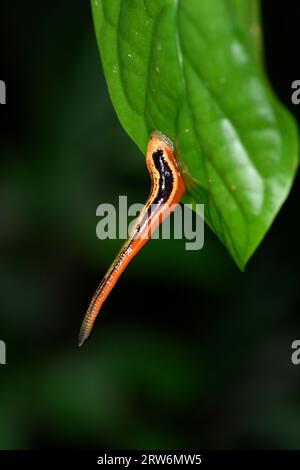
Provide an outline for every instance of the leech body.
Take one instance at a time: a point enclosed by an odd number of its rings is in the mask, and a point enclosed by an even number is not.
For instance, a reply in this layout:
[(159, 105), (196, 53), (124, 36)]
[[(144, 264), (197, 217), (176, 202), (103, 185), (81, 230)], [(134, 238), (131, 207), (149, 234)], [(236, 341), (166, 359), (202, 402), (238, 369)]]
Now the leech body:
[(170, 215), (185, 193), (186, 190), (184, 182), (178, 168), (174, 154), (173, 144), (168, 138), (158, 131), (155, 131), (151, 134), (147, 149), (146, 163), (151, 179), (151, 191), (143, 209), (134, 226), (128, 239), (124, 244), (98, 287), (91, 301), (82, 323), (79, 335), (79, 346), (81, 346), (90, 334), (95, 320), (103, 304), (127, 266), (141, 249), (149, 240), (151, 236), (162, 222)]

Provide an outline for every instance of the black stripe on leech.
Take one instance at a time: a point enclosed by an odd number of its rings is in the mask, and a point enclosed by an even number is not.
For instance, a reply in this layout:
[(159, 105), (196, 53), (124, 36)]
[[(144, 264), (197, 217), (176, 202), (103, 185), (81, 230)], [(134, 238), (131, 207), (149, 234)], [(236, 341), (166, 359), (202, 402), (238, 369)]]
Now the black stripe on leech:
[(174, 181), (173, 175), (171, 170), (164, 156), (163, 150), (159, 149), (152, 154), (152, 158), (154, 163), (155, 168), (158, 170), (159, 176), (159, 181), (157, 194), (155, 198), (151, 202), (151, 203), (139, 224), (139, 226), (136, 230), (135, 238), (139, 234), (142, 228), (145, 228), (146, 225), (150, 223), (151, 217), (155, 211), (155, 205), (158, 209), (160, 205), (166, 203), (173, 189)]
[(159, 149), (152, 154), (152, 156), (155, 167), (158, 171), (160, 176), (159, 181), (159, 187), (157, 195), (151, 204), (156, 204), (165, 203), (168, 199), (173, 189), (174, 178), (171, 170), (164, 156), (163, 150)]

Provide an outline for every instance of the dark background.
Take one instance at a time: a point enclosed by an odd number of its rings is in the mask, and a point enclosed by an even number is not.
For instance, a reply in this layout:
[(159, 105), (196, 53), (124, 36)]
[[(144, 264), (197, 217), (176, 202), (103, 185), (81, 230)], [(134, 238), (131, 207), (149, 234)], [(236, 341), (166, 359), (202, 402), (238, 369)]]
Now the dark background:
[[(299, 176), (287, 201), (268, 234), (243, 273), (238, 270), (219, 241), (206, 228), (204, 249), (199, 252), (184, 251), (184, 241), (152, 241), (130, 266), (105, 305), (89, 342), (81, 349), (77, 348), (78, 329), (91, 295), (120, 246), (120, 241), (98, 241), (95, 235), (96, 207), (103, 202), (116, 202), (119, 194), (129, 195), (129, 202), (144, 202), (149, 192), (149, 181), (143, 157), (119, 125), (108, 96), (95, 40), (89, 2), (67, 0), (47, 2), (1, 2), (0, 77), (7, 85), (7, 105), (0, 107), (0, 232), (1, 252), (0, 275), (0, 338), (7, 343), (7, 365), (0, 367), (0, 449), (74, 448), (175, 449), (186, 448), (300, 448), (300, 368), (291, 364), (291, 342), (300, 338), (299, 298)], [(291, 103), (291, 82), (299, 78), (299, 28), (300, 8), (297, 2), (270, 2), (263, 2), (263, 12), (267, 70), (276, 93), (299, 120), (300, 107)]]

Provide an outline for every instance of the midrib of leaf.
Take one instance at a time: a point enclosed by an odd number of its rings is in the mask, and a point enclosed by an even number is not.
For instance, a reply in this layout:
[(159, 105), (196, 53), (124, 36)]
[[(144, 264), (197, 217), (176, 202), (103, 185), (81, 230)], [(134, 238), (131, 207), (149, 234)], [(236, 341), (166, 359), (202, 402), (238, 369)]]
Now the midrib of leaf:
[[(184, 92), (187, 99), (189, 112), (195, 135), (197, 139), (197, 143), (200, 154), (204, 155), (205, 153), (201, 146), (200, 139), (193, 111), (193, 107), (187, 84), (187, 78), (184, 65), (185, 57), (189, 62), (191, 67), (193, 68), (193, 64), (189, 59), (188, 55), (183, 53), (181, 43), (179, 21), (178, 22), (180, 0), (174, 0), (175, 32), (177, 50), (179, 66), (181, 71), (182, 80), (184, 88)], [(245, 221), (247, 221), (246, 213), (241, 203), (230, 189), (225, 177), (215, 164), (210, 158), (209, 162), (214, 170), (218, 175), (222, 183), (228, 194), (235, 204)], [(208, 183), (206, 189), (215, 206), (218, 210), (220, 222), (222, 221), (223, 230), (226, 231), (232, 242), (232, 247), (235, 253), (235, 257), (239, 260), (240, 267), (243, 264), (241, 255), (234, 242), (233, 241), (231, 230), (220, 212), (217, 205), (213, 194), (210, 190)], [(208, 91), (211, 98), (221, 113), (223, 118), (229, 119), (227, 120), (232, 123), (235, 130), (237, 131), (237, 127), (233, 125), (233, 121), (228, 116), (206, 81), (203, 77), (199, 77), (199, 72), (198, 70), (194, 72), (202, 82)], [(209, 180), (208, 171), (207, 167), (208, 163), (205, 157), (203, 159), (203, 165), (205, 170), (207, 183)], [(237, 132), (240, 142), (244, 148), (253, 167), (257, 170), (255, 166), (249, 158), (249, 154), (244, 144), (243, 143), (239, 132)], [(206, 217), (206, 221), (211, 227), (214, 230), (209, 217)], [(186, 15), (194, 28), (195, 26), (190, 17)], [(199, 33), (197, 28), (195, 28), (198, 34)]]
[[(153, 44), (154, 32), (157, 24), (162, 14), (167, 7), (169, 5), (164, 5), (159, 12), (155, 18), (153, 22), (150, 47), (148, 59), (148, 71), (146, 81), (145, 97), (144, 104), (144, 120), (147, 121), (147, 118), (145, 112), (147, 108), (147, 104), (148, 94), (150, 90), (149, 84), (150, 74), (150, 67), (152, 62)], [(148, 14), (150, 19), (153, 19), (152, 18), (149, 14), (149, 13), (146, 8), (147, 15)], [(160, 113), (161, 111), (158, 105), (157, 108)], [(154, 99), (153, 96), (152, 99)], [(144, 3), (145, 5), (145, 0)]]

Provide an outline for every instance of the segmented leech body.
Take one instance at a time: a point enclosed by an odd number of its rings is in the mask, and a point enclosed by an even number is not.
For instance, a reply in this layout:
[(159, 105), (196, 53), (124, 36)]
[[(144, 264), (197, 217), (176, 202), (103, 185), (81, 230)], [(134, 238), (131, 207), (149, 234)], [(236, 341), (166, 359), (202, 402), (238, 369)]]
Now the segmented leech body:
[(147, 149), (146, 163), (151, 179), (151, 191), (143, 209), (134, 226), (128, 239), (124, 244), (98, 287), (91, 301), (82, 323), (79, 335), (79, 346), (81, 346), (90, 334), (96, 318), (104, 302), (114, 287), (120, 276), (128, 265), (145, 244), (148, 242), (151, 236), (162, 222), (170, 215), (185, 193), (186, 189), (175, 159), (173, 144), (168, 138), (158, 131), (155, 131), (151, 134)]

